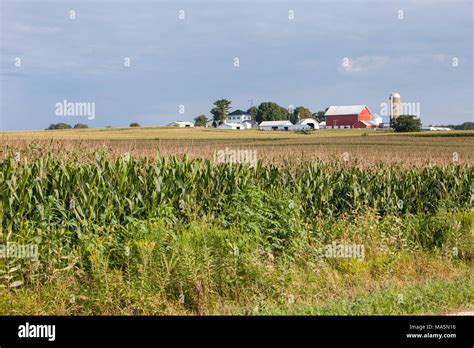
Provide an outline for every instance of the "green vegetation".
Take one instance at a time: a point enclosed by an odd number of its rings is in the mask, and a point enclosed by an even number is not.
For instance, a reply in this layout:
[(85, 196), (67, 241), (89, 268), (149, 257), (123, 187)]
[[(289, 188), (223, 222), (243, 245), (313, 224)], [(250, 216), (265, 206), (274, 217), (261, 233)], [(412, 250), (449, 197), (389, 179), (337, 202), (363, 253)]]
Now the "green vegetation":
[(301, 119), (310, 118), (312, 117), (312, 112), (308, 109), (302, 106), (298, 106), (300, 107), (296, 107), (290, 115), (290, 121), (295, 124), (296, 123)]
[(214, 120), (217, 124), (221, 124), (222, 123), (226, 120), (229, 113), (229, 111), (231, 107), (231, 101), (230, 101), (226, 99), (220, 99), (213, 103), (215, 107), (209, 112), (214, 116)]
[(436, 127), (445, 127), (450, 128), (454, 130), (474, 130), (474, 122), (465, 122), (459, 125), (436, 125)]
[(76, 123), (78, 124), (75, 124), (73, 128), (77, 129), (81, 129), (88, 128), (88, 125), (86, 124), (80, 123)]
[[(266, 224), (258, 228), (270, 228), (278, 215), (287, 212), (282, 223), (288, 220), (288, 216), (310, 220), (319, 214), (329, 216), (372, 208), (381, 214), (422, 213), (435, 213), (444, 208), (459, 208), (470, 207), (473, 203), (474, 167), (456, 165), (402, 169), (396, 166), (380, 166), (376, 168), (359, 168), (340, 164), (308, 163), (295, 167), (264, 166), (260, 163), (254, 168), (243, 165), (215, 165), (210, 161), (169, 158), (165, 157), (156, 160), (125, 157), (114, 160), (99, 155), (92, 163), (79, 165), (73, 161), (60, 161), (46, 156), (35, 162), (17, 162), (12, 158), (1, 161), (0, 185), (4, 208), (4, 227), (17, 230), (27, 221), (41, 221), (48, 224), (64, 221), (87, 221), (91, 219), (103, 224), (122, 223), (128, 219), (160, 217), (164, 209), (183, 222), (202, 216), (229, 219), (235, 208), (241, 204), (249, 211), (240, 218), (251, 216)], [(291, 206), (290, 211), (280, 210), (283, 206)], [(76, 208), (69, 208), (73, 202)], [(266, 214), (270, 220), (264, 220)]]
[(267, 315), (400, 315), (437, 314), (472, 308), (474, 301), (474, 278), (471, 276), (465, 276), (457, 279), (445, 281), (437, 280), (431, 280), (425, 283), (413, 285), (401, 289), (391, 288), (374, 293), (364, 294), (360, 295), (353, 299), (346, 299), (325, 305), (310, 307), (301, 307), (297, 306), (283, 309), (269, 309), (260, 314)]
[(394, 120), (392, 127), (393, 127), (395, 132), (416, 132), (420, 131), (421, 127), (421, 121), (417, 116), (409, 115), (400, 115), (399, 117)]
[(207, 125), (208, 119), (206, 115), (203, 114), (198, 116), (194, 119), (195, 123), (194, 125), (197, 126), (203, 127)]
[(134, 122), (130, 124), (130, 127), (141, 127), (139, 123), (135, 122)]
[(46, 130), (66, 129), (70, 129), (72, 128), (69, 124), (63, 123), (57, 123), (55, 124), (50, 124), (50, 125)]
[[(468, 294), (472, 284), (468, 277), (472, 271), (474, 214), (472, 208), (474, 193), (474, 169), (465, 165), (427, 166), (405, 168), (394, 166), (359, 168), (343, 163), (308, 162), (295, 166), (215, 164), (208, 160), (167, 157), (137, 159), (127, 155), (115, 159), (96, 153), (94, 158), (80, 162), (71, 157), (65, 161), (45, 155), (33, 161), (9, 156), (0, 162), (1, 243), (36, 244), (39, 248), (38, 260), (20, 259), (0, 259), (0, 314), (263, 314), (278, 311), (284, 313), (353, 313), (393, 313), (392, 307), (399, 306), (398, 313), (428, 312), (473, 306), (473, 299)], [(364, 258), (331, 258), (323, 252), (330, 243), (356, 244), (365, 246)], [(430, 300), (434, 287), (416, 284), (432, 280), (449, 299), (444, 303)], [(406, 295), (407, 307), (397, 305), (394, 295), (400, 291)], [(367, 293), (379, 293), (371, 303)], [(413, 305), (424, 298), (429, 302)]]
[(287, 109), (273, 102), (262, 102), (258, 107), (256, 118), (257, 123), (261, 123), (263, 121), (286, 120), (290, 117)]

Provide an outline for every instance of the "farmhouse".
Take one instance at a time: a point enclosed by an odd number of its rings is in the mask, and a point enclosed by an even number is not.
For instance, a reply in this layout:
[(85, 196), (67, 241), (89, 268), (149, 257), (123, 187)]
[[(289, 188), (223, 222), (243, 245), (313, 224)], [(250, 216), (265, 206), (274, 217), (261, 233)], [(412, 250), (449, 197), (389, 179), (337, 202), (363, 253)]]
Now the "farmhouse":
[(291, 129), (292, 129), (293, 125), (290, 121), (286, 120), (282, 120), (280, 121), (264, 121), (259, 124), (259, 129), (267, 131), (276, 130), (280, 130), (287, 131)]
[(176, 121), (167, 125), (167, 126), (182, 127), (194, 127), (194, 124), (190, 122), (184, 121)]
[(228, 115), (227, 120), (231, 122), (232, 123), (252, 123), (252, 115), (251, 115), (248, 113), (241, 110), (236, 110), (234, 111)]
[(315, 119), (311, 118), (307, 118), (299, 121), (295, 124), (293, 125), (292, 130), (297, 130), (295, 131), (302, 130), (310, 130), (319, 129), (319, 124)]
[(366, 105), (351, 105), (349, 106), (330, 106), (325, 115), (326, 128), (377, 128), (377, 124), (372, 119), (372, 114)]

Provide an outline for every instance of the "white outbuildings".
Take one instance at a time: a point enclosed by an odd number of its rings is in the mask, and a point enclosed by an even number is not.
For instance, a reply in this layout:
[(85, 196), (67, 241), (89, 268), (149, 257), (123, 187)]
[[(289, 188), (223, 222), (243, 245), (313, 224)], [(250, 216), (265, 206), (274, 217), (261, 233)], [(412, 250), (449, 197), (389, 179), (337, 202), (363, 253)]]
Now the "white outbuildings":
[(248, 129), (246, 125), (247, 124), (231, 123), (222, 123), (222, 124), (217, 127), (217, 128), (221, 129), (238, 130)]
[(311, 118), (307, 118), (299, 121), (298, 123), (294, 124), (292, 128), (290, 129), (297, 131), (310, 130), (319, 129), (319, 124), (315, 119)]
[(293, 125), (290, 121), (286, 120), (283, 120), (279, 121), (264, 121), (259, 124), (259, 129), (262, 130), (268, 131), (277, 130), (287, 131), (292, 129)]
[(167, 126), (182, 127), (194, 127), (194, 124), (192, 122), (182, 121), (176, 121), (167, 125)]

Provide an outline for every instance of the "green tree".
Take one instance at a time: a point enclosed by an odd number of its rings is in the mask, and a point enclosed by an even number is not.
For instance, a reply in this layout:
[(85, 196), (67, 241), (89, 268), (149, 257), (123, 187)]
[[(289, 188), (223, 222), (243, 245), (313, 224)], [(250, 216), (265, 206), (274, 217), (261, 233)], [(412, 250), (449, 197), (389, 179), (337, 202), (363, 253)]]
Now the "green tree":
[(54, 124), (50, 124), (50, 125), (47, 129), (47, 130), (64, 129), (69, 129), (73, 128), (68, 124), (64, 123), (58, 123)]
[(273, 102), (262, 102), (258, 107), (256, 118), (257, 123), (261, 123), (262, 121), (283, 120), (288, 120), (288, 110), (285, 108)]
[(247, 113), (251, 115), (252, 116), (252, 120), (255, 121), (257, 116), (258, 110), (259, 109), (255, 106), (253, 106), (247, 110)]
[(321, 122), (325, 121), (325, 113), (328, 109), (327, 107), (324, 112), (323, 110), (317, 112), (312, 115), (314, 119), (320, 123)]
[(290, 114), (290, 121), (295, 124), (296, 123), (300, 120), (303, 119), (310, 118), (312, 117), (312, 113), (309, 109), (302, 106), (299, 106), (292, 111), (294, 112)]
[(230, 101), (226, 99), (220, 99), (213, 103), (215, 107), (210, 111), (211, 113), (214, 117), (214, 121), (219, 124), (223, 123), (227, 118), (229, 111), (231, 107), (231, 101)]
[(130, 127), (141, 127), (139, 123), (135, 122), (134, 122), (130, 124)]
[(88, 128), (88, 125), (83, 123), (79, 123), (75, 124), (73, 128), (77, 129), (82, 128)]
[(208, 119), (206, 115), (202, 114), (194, 118), (195, 124), (195, 126), (201, 126), (203, 127), (207, 125)]
[(420, 130), (421, 128), (421, 122), (419, 118), (413, 115), (400, 115), (399, 117), (395, 119), (392, 125), (393, 129), (394, 127), (395, 132), (415, 132)]
[(460, 127), (461, 130), (474, 130), (474, 122), (464, 122)]

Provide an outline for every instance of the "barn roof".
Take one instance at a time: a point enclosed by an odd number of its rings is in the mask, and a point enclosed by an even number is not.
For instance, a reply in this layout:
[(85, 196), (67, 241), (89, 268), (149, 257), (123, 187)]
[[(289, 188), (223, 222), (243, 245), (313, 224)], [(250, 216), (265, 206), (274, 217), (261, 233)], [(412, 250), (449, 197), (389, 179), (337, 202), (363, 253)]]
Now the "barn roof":
[(242, 124), (235, 123), (231, 123), (225, 122), (227, 123), (224, 123), (218, 126), (218, 128), (227, 128), (242, 127)]
[(349, 115), (357, 115), (365, 109), (368, 106), (364, 105), (351, 105), (347, 106), (330, 106), (328, 110), (325, 112), (325, 116)]
[(170, 123), (166, 126), (170, 126), (185, 125), (195, 125), (191, 122), (185, 121), (177, 121)]
[(286, 120), (281, 120), (277, 121), (264, 121), (259, 124), (259, 127), (272, 127), (285, 126), (289, 126), (293, 125), (290, 121)]
[(306, 119), (302, 119), (297, 122), (296, 125), (300, 125), (310, 123), (319, 124), (315, 119), (311, 118), (304, 118)]
[(378, 124), (376, 122), (372, 121), (357, 121), (360, 122), (368, 126), (373, 125), (377, 126)]

